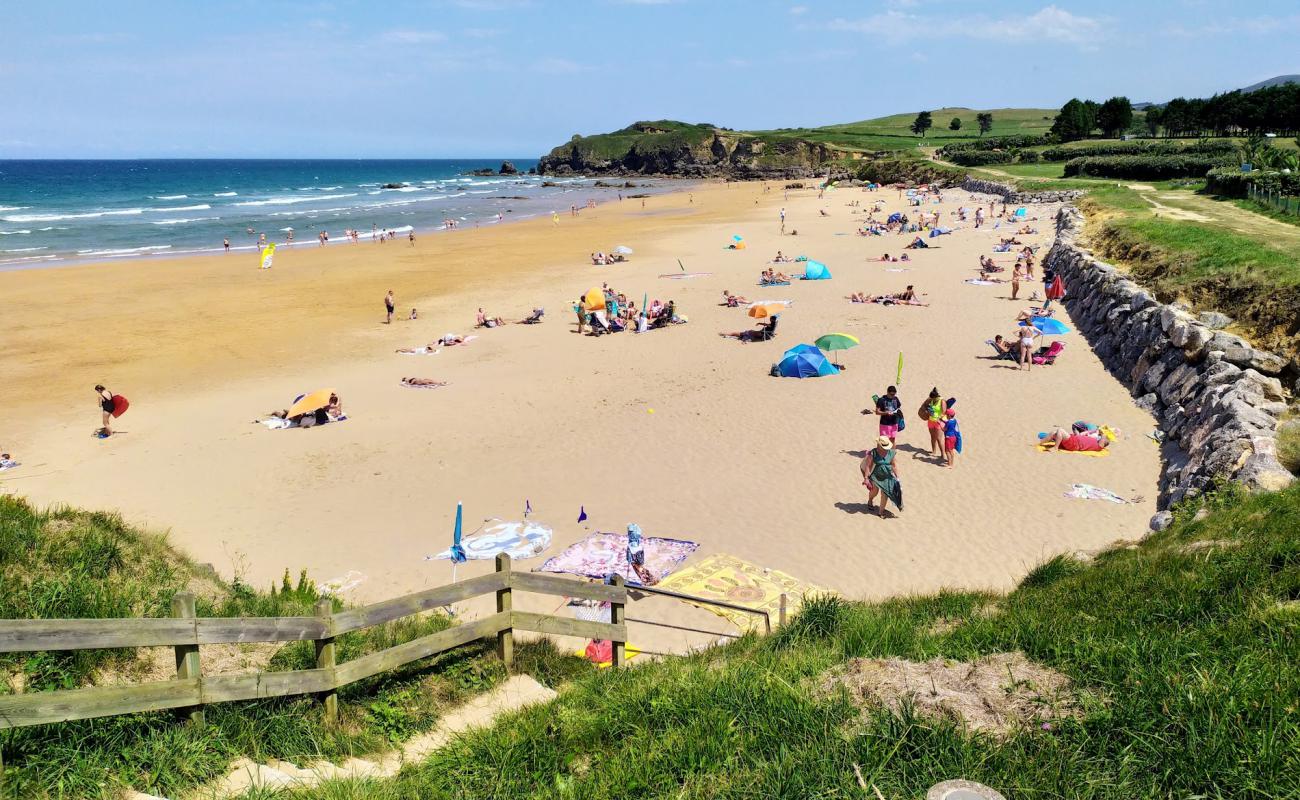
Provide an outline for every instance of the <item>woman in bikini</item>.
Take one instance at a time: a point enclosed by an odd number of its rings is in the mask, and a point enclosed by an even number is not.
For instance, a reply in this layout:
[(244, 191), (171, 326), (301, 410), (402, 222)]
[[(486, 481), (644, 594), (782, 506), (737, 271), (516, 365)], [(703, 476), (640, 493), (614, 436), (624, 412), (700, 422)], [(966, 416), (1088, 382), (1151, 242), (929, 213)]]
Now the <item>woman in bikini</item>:
[(106, 435), (112, 434), (110, 423), (115, 406), (112, 393), (107, 390), (103, 385), (97, 385), (94, 387), (102, 414), (102, 432)]
[(1019, 362), (1022, 368), (1028, 370), (1032, 368), (1032, 356), (1037, 338), (1044, 334), (1031, 323), (1027, 323), (1018, 330), (1019, 342)]

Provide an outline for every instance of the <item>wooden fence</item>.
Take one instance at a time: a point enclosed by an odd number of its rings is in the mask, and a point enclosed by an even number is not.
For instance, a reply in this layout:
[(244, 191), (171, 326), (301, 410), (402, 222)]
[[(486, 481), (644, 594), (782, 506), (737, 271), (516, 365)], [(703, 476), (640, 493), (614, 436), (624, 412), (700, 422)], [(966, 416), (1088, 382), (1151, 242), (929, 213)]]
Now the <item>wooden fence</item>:
[[(613, 666), (623, 665), (627, 632), (623, 616), (628, 593), (620, 576), (611, 585), (595, 584), (548, 575), (512, 571), (509, 556), (499, 555), (493, 573), (335, 614), (330, 599), (319, 600), (315, 616), (256, 618), (196, 618), (194, 595), (181, 593), (173, 599), (172, 618), (123, 619), (0, 620), (0, 652), (19, 652), (169, 646), (175, 649), (176, 679), (133, 685), (96, 687), (0, 696), (0, 729), (178, 708), (194, 724), (203, 724), (203, 708), (206, 704), (315, 694), (322, 702), (327, 720), (337, 717), (337, 689), (343, 686), (480, 639), (495, 638), (499, 655), (508, 667), (513, 662), (513, 633), (519, 630), (613, 641)], [(407, 617), (494, 592), (496, 613), (343, 663), (336, 663), (336, 638), (346, 633)], [(201, 656), (203, 644), (314, 641), (317, 665), (315, 669), (203, 676)], [(611, 622), (593, 622), (513, 610), (513, 590), (611, 602)]]

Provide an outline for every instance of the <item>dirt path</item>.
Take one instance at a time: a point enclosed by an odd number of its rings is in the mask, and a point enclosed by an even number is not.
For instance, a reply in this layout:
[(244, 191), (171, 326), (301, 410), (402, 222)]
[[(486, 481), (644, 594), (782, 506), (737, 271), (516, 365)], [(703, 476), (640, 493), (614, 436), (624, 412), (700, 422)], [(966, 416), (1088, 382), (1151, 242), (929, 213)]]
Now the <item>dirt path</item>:
[(1158, 190), (1153, 186), (1142, 184), (1126, 184), (1151, 205), (1157, 216), (1164, 216), (1172, 219), (1220, 225), (1242, 234), (1262, 238), (1277, 244), (1300, 246), (1300, 228), (1241, 208), (1228, 201), (1214, 199), (1186, 190)]

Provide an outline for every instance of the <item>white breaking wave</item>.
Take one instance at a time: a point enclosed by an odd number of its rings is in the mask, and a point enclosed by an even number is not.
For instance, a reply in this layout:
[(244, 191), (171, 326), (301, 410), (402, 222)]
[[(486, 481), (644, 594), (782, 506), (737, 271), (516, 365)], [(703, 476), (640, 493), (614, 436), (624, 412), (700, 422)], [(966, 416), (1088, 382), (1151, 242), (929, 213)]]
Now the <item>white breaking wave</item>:
[(239, 193), (232, 191), (226, 192), (220, 192), (212, 194), (215, 197), (224, 197), (237, 196)]
[(154, 221), (150, 224), (159, 225), (171, 225), (188, 223), (193, 222), (220, 220), (220, 217), (214, 216), (212, 217), (190, 218), (179, 218)]
[(29, 234), (32, 232), (28, 229), (20, 229), (22, 230), (6, 231), (0, 231), (0, 235), (16, 235)]
[(238, 206), (288, 205), (330, 199), (336, 199), (356, 196), (356, 193), (346, 193), (344, 194), (325, 195), (309, 197), (277, 197), (264, 200), (252, 201), (245, 201), (232, 204)]
[(26, 206), (0, 206), (0, 212), (14, 211), (19, 210), (23, 210), (31, 207)]
[(153, 199), (165, 200), (188, 199), (188, 194), (176, 194), (174, 195), (167, 195), (153, 196)]
[(192, 205), (176, 207), (162, 207), (149, 209), (150, 211), (161, 212), (173, 212), (182, 211), (203, 210), (207, 210), (211, 208), (211, 206), (207, 204), (195, 204), (197, 205)]
[(154, 245), (132, 248), (109, 249), (97, 250), (78, 250), (77, 254), (87, 256), (119, 256), (152, 251), (170, 249), (171, 245)]
[(47, 249), (46, 247), (42, 246), (38, 247), (21, 248), (0, 250), (0, 252), (7, 253), (13, 253), (32, 252)]
[(16, 215), (0, 217), (0, 220), (12, 222), (48, 222), (73, 219), (86, 219), (107, 216), (138, 215), (143, 213), (143, 209), (138, 208), (120, 210), (92, 212), (69, 214), (50, 214)]

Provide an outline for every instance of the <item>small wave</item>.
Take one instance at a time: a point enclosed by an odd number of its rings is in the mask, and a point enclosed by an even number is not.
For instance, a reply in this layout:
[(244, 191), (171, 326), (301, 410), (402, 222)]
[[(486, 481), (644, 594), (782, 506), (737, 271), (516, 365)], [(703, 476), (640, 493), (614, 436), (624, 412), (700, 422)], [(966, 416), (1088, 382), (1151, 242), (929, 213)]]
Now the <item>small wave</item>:
[(212, 197), (226, 197), (237, 196), (239, 193), (232, 191), (222, 192), (214, 193)]
[(187, 199), (189, 195), (185, 194), (177, 194), (173, 195), (165, 195), (153, 196), (153, 199), (166, 200)]
[(310, 197), (276, 197), (263, 200), (239, 202), (232, 204), (236, 206), (255, 206), (278, 205), (285, 205), (316, 201), (328, 199), (336, 199), (356, 196), (355, 192), (343, 194), (325, 195)]
[(336, 186), (331, 186), (317, 187), (322, 191), (334, 191), (342, 188), (342, 185), (334, 185)]
[(0, 217), (0, 220), (12, 222), (48, 222), (75, 219), (82, 219), (97, 218), (105, 216), (136, 215), (143, 213), (143, 209), (139, 208), (69, 214), (50, 214), (16, 215)]
[(207, 210), (211, 208), (211, 206), (207, 204), (195, 204), (197, 205), (192, 205), (176, 207), (162, 207), (149, 209), (150, 211), (161, 212), (173, 212), (182, 211), (203, 210)]
[(10, 249), (0, 250), (3, 253), (13, 253), (32, 252), (47, 249), (44, 245), (39, 247), (34, 247)]
[(57, 230), (68, 230), (68, 228), (61, 226), (48, 226), (37, 229), (40, 231), (45, 232)]
[(0, 235), (18, 235), (29, 234), (32, 232), (28, 229), (20, 229), (22, 230), (6, 231), (0, 231)]
[(173, 246), (169, 245), (154, 245), (132, 248), (109, 249), (95, 250), (78, 250), (78, 255), (91, 256), (119, 256), (128, 255), (136, 253), (145, 253), (160, 250), (170, 249)]
[(215, 216), (211, 217), (191, 218), (180, 218), (160, 220), (151, 222), (151, 224), (158, 225), (171, 225), (205, 221), (214, 221), (221, 218)]
[(23, 210), (31, 207), (26, 206), (0, 206), (0, 212), (14, 211), (19, 210)]

